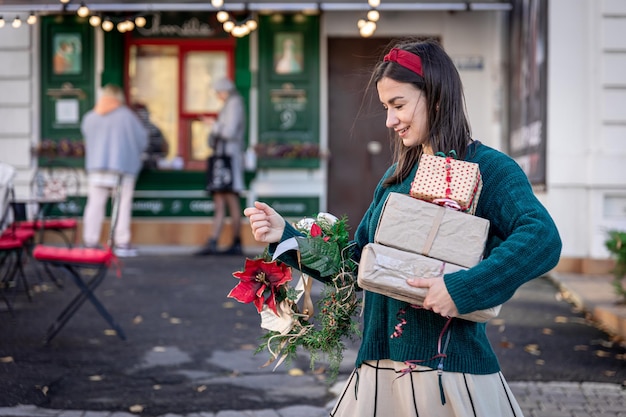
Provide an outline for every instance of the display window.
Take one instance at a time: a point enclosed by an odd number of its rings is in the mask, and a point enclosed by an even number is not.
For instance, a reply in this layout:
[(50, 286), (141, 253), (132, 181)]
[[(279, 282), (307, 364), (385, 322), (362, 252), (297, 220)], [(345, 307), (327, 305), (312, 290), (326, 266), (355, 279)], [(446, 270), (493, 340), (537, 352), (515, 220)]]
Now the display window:
[(161, 169), (203, 170), (210, 151), (207, 140), (210, 128), (201, 120), (205, 116), (217, 117), (222, 105), (212, 87), (215, 81), (225, 76), (233, 77), (234, 43), (227, 40), (210, 41), (160, 40), (135, 40), (128, 45), (127, 90), (129, 104), (144, 104), (150, 113), (150, 119), (162, 132), (168, 144), (167, 156), (161, 165)]

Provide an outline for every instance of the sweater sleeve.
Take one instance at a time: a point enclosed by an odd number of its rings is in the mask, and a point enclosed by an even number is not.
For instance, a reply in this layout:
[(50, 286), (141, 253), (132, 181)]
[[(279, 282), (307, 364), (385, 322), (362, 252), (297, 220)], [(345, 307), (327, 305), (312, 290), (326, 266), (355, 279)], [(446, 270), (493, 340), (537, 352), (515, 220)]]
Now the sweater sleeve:
[(495, 150), (490, 150), (478, 158), (483, 179), (483, 189), (480, 196), (476, 214), (491, 221), (488, 244), (489, 251), (478, 265), (467, 270), (445, 275), (444, 279), (448, 290), (460, 314), (493, 307), (506, 302), (522, 284), (544, 274), (556, 266), (560, 256), (562, 243), (556, 226), (545, 208), (536, 197), (525, 174), (513, 159)]
[(236, 95), (231, 95), (226, 101), (223, 108), (220, 112), (214, 128), (218, 134), (220, 134), (225, 140), (230, 141), (237, 139), (237, 133), (243, 120), (245, 113), (242, 99)]

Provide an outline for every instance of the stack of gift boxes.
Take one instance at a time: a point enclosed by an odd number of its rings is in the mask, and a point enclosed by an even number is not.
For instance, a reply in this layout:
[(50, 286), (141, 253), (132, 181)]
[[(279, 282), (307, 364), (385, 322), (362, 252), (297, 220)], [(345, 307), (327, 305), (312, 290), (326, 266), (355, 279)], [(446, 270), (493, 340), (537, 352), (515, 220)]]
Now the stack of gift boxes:
[[(409, 195), (397, 193), (389, 193), (380, 218), (375, 237), (375, 242), (364, 246), (359, 267), (358, 280), (360, 287), (420, 306), (428, 289), (411, 287), (405, 282), (409, 278), (423, 278), (436, 277), (473, 267), (481, 261), (489, 229), (489, 221), (474, 215), (482, 184), (478, 164), (454, 159), (451, 155), (441, 156), (423, 154)], [(476, 311), (459, 317), (481, 323), (498, 315), (500, 306), (489, 309)]]

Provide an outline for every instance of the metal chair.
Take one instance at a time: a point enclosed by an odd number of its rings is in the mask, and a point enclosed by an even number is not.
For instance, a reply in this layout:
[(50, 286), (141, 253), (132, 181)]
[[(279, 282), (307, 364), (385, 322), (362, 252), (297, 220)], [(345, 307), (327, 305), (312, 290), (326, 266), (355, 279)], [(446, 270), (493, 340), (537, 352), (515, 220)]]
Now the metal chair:
[(95, 291), (105, 278), (110, 266), (117, 263), (117, 259), (113, 251), (114, 245), (114, 233), (118, 217), (122, 175), (120, 175), (112, 196), (113, 201), (111, 219), (111, 225), (107, 243), (104, 248), (93, 248), (63, 247), (40, 244), (36, 245), (33, 251), (34, 258), (43, 263), (65, 270), (80, 291), (70, 302), (51, 325), (47, 332), (44, 343), (48, 344), (74, 315), (85, 301), (89, 300), (100, 314), (122, 340), (126, 340), (125, 332), (95, 295)]
[(34, 239), (34, 231), (20, 230), (16, 228), (13, 211), (14, 201), (13, 179), (15, 175), (15, 168), (5, 163), (0, 163), (0, 285), (0, 294), (7, 307), (8, 311), (14, 316), (14, 312), (11, 301), (7, 295), (8, 290), (16, 290), (18, 283), (18, 278), (22, 284), (29, 300), (32, 301), (29, 285), (23, 270), (24, 254), (28, 248), (32, 247)]
[(74, 199), (78, 197), (80, 186), (80, 177), (78, 172), (75, 168), (56, 164), (49, 164), (39, 168), (35, 173), (31, 181), (31, 193), (34, 202), (38, 205), (37, 214), (33, 220), (22, 220), (19, 224), (20, 228), (35, 230), (39, 236), (38, 242), (43, 244), (46, 231), (50, 231), (61, 237), (67, 247), (71, 247), (75, 244), (77, 237), (78, 221), (76, 217), (50, 215), (54, 206), (73, 207)]

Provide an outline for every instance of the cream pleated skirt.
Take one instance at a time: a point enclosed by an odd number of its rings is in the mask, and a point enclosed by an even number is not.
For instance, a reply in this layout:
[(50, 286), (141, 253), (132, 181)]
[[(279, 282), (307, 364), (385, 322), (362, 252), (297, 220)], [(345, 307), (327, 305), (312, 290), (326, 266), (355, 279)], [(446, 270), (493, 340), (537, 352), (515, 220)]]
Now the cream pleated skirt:
[(468, 374), (452, 372), (442, 372), (441, 377), (436, 370), (421, 366), (415, 366), (411, 372), (402, 372), (408, 367), (405, 363), (388, 360), (366, 362), (352, 373), (330, 416), (337, 417), (524, 417), (522, 412), (502, 374), (498, 373), (483, 375)]

